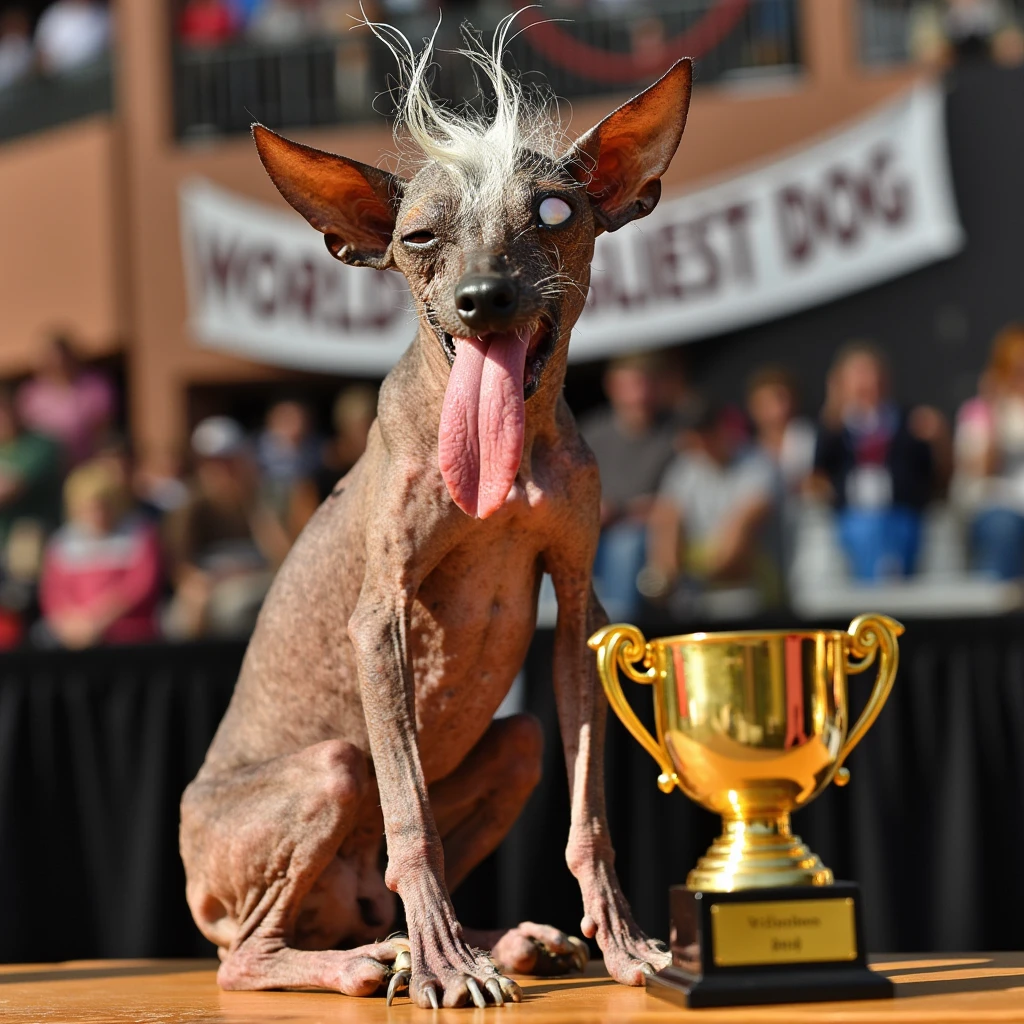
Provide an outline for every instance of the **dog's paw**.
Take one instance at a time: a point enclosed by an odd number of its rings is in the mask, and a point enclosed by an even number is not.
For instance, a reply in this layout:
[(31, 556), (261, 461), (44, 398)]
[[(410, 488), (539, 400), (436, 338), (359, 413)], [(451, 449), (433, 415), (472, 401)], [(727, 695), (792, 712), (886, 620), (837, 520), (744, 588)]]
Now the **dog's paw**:
[(400, 994), (407, 993), (413, 1002), (425, 1009), (453, 1008), (471, 1005), (482, 1009), (490, 1005), (501, 1006), (509, 1002), (521, 1002), (522, 992), (515, 982), (501, 974), (490, 954), (482, 950), (473, 949), (451, 936), (446, 941), (432, 930), (426, 930), (421, 938), (427, 940), (421, 945), (413, 941), (412, 948), (400, 949), (393, 963), (387, 989), (388, 1006)]
[(427, 975), (414, 977), (410, 992), (412, 998), (421, 1008), (460, 1007), (471, 1005), (482, 1009), (490, 1005), (501, 1006), (508, 1002), (520, 1002), (522, 998), (521, 990), (514, 981), (495, 972), (492, 967), (490, 973), (479, 971), (477, 975), (446, 972), (443, 978)]
[(589, 959), (589, 947), (580, 939), (552, 927), (531, 922), (524, 922), (500, 935), (491, 948), (491, 955), (502, 969), (516, 973), (540, 976), (557, 976), (584, 969)]
[(613, 943), (609, 943), (603, 946), (605, 966), (610, 976), (620, 983), (633, 986), (643, 985), (645, 976), (652, 974), (670, 965), (671, 961), (671, 954), (664, 942), (646, 937), (642, 932), (623, 936)]

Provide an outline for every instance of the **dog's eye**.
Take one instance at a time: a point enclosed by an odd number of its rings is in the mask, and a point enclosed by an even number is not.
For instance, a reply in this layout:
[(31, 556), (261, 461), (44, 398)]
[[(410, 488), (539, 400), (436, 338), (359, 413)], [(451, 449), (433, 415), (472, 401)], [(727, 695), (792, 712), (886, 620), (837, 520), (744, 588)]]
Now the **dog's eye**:
[(424, 248), (433, 244), (436, 240), (436, 236), (428, 230), (418, 230), (402, 236), (402, 242), (407, 245), (413, 248)]
[(564, 200), (560, 198), (549, 196), (540, 203), (538, 212), (541, 223), (550, 227), (562, 225), (569, 220), (573, 212), (572, 207)]

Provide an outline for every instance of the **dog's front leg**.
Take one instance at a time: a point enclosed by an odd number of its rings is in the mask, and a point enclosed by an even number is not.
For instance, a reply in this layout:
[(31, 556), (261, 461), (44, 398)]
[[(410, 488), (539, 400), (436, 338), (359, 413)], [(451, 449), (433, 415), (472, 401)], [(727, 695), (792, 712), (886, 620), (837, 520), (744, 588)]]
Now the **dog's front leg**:
[(421, 1007), (476, 1005), (522, 998), (515, 983), (499, 975), (488, 958), (473, 953), (464, 942), (444, 880), (443, 849), (428, 800), (417, 737), (413, 680), (408, 647), (410, 609), (423, 575), (416, 565), (431, 542), (408, 531), (389, 531), (386, 524), (415, 521), (406, 504), (406, 517), (382, 515), (375, 520), (383, 526), (367, 531), (367, 574), (348, 630), (357, 656), (364, 712), (384, 820), (388, 859), (385, 881), (403, 899), (410, 936), (412, 960), (410, 994)]
[(586, 643), (592, 633), (607, 623), (607, 617), (592, 590), (587, 562), (574, 568), (549, 562), (558, 600), (554, 658), (554, 686), (568, 774), (571, 804), (570, 833), (566, 853), (568, 865), (580, 884), (584, 908), (581, 930), (588, 938), (596, 937), (609, 972), (619, 983), (642, 985), (644, 974), (668, 966), (671, 958), (664, 943), (649, 938), (638, 928), (618, 881), (605, 810), (603, 761), (607, 703), (596, 673), (596, 662)]

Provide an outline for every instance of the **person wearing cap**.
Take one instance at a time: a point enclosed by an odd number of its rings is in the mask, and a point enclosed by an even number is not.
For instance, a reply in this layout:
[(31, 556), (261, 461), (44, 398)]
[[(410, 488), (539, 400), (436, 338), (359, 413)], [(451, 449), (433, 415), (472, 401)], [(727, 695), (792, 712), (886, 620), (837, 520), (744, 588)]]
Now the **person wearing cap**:
[(245, 636), (251, 629), (274, 572), (288, 551), (289, 539), (276, 517), (260, 500), (256, 462), (242, 427), (230, 417), (216, 416), (201, 421), (190, 439), (196, 467), (187, 502), (167, 518), (167, 539), (175, 590), (164, 626), (169, 635), (181, 639), (204, 635)]

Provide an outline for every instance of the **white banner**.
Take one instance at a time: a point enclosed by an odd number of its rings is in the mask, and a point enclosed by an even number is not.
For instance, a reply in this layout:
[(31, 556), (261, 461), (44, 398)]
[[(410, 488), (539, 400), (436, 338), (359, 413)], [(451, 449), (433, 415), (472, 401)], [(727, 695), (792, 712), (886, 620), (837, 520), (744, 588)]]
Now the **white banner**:
[[(598, 239), (589, 304), (574, 333), (569, 358), (578, 361), (702, 338), (820, 304), (953, 254), (964, 244), (949, 178), (941, 89), (929, 84), (917, 88), (858, 123), (782, 158), (677, 198), (665, 198), (650, 217)], [(268, 207), (198, 179), (183, 183), (179, 199), (192, 331), (202, 344), (264, 362), (305, 369), (373, 374), (387, 371), (414, 336), (415, 324), (406, 285), (400, 275), (346, 267), (329, 257), (321, 237), (290, 210)]]

